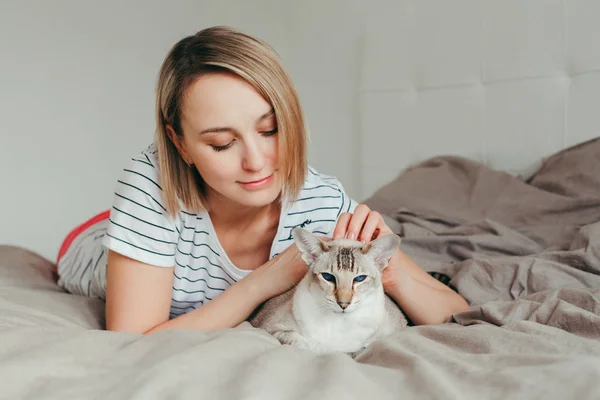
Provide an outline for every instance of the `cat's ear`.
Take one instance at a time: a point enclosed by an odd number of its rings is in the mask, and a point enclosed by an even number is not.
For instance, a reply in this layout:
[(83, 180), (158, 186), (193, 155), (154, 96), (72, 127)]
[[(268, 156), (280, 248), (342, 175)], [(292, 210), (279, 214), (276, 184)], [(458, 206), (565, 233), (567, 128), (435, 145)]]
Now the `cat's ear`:
[(329, 251), (330, 248), (327, 243), (304, 228), (296, 227), (292, 231), (292, 236), (294, 239), (296, 244), (302, 255), (302, 259), (310, 266), (318, 256), (325, 252)]
[(400, 236), (393, 234), (382, 236), (367, 244), (361, 248), (361, 253), (371, 256), (378, 268), (382, 271), (386, 268), (390, 259), (398, 248), (401, 241)]

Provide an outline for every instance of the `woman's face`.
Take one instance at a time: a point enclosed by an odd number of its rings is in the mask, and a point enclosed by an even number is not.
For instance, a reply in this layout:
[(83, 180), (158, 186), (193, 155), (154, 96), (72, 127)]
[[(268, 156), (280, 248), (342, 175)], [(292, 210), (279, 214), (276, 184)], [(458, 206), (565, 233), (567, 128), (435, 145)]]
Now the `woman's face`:
[(207, 185), (209, 201), (211, 197), (230, 201), (239, 205), (255, 207), (272, 203), (281, 193), (283, 181), (278, 169), (278, 146), (277, 123), (272, 107), (252, 86), (242, 79), (234, 75), (223, 73), (214, 73), (201, 76), (188, 90), (183, 100), (182, 121), (183, 138), (178, 147), (185, 160), (194, 164)]

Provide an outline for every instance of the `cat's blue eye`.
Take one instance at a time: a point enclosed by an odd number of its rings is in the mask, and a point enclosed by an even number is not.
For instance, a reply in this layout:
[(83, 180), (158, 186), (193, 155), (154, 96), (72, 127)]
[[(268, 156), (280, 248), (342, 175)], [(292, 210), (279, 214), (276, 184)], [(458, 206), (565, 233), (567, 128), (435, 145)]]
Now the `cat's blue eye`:
[(335, 283), (336, 281), (336, 277), (331, 274), (327, 273), (323, 273), (321, 274), (324, 279), (329, 282)]
[(366, 275), (358, 275), (360, 276), (356, 276), (354, 279), (355, 282), (360, 282), (364, 281), (367, 277)]

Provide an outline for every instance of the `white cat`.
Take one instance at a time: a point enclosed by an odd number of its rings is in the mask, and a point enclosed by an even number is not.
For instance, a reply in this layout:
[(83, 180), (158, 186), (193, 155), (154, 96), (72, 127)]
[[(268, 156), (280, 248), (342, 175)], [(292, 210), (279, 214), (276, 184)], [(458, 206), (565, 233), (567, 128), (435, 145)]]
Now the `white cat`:
[(400, 238), (396, 235), (383, 236), (365, 245), (360, 242), (343, 239), (326, 242), (305, 229), (297, 227), (291, 233), (309, 268), (308, 272), (295, 288), (269, 300), (250, 320), (253, 326), (264, 329), (275, 337), (283, 344), (291, 344), (320, 353), (326, 353), (338, 351), (352, 354), (361, 350), (377, 339), (391, 334), (407, 326), (407, 320), (398, 307), (384, 292), (381, 280), (381, 273), (400, 244)]

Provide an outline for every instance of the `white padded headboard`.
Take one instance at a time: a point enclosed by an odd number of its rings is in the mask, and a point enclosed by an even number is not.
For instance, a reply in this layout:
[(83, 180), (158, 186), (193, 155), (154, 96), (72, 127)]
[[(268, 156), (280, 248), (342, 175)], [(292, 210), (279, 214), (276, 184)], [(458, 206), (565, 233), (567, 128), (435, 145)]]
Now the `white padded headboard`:
[(369, 10), (364, 31), (360, 93), (362, 194), (364, 198), (397, 175), (405, 166), (442, 153), (460, 155), (485, 162), (491, 167), (515, 173), (527, 172), (547, 155), (568, 146), (600, 135), (600, 0), (407, 0), (379, 1), (375, 0)]

